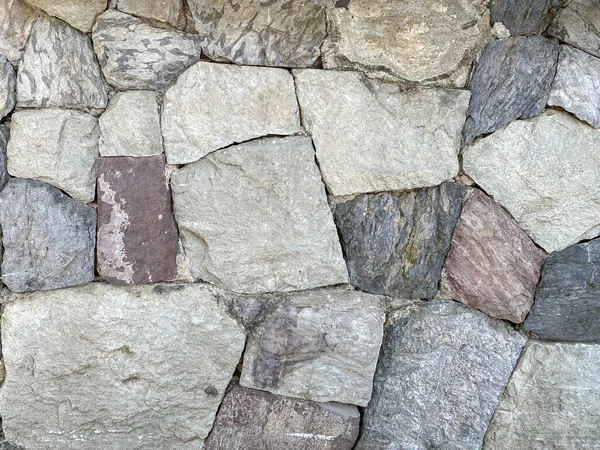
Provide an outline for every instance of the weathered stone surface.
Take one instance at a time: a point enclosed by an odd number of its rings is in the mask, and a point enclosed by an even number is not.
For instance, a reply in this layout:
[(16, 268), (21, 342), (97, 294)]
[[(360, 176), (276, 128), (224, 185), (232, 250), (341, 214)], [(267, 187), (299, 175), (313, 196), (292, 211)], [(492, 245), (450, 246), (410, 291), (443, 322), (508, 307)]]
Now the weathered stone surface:
[(491, 22), (501, 22), (510, 32), (513, 36), (524, 35), (540, 34), (545, 31), (548, 26), (553, 19), (558, 9), (564, 6), (568, 0), (495, 0), (490, 3)]
[(600, 9), (596, 0), (572, 0), (566, 7), (559, 12), (548, 29), (548, 34), (593, 55), (600, 57)]
[(2, 279), (11, 291), (17, 292), (56, 289), (91, 282), (94, 278), (94, 255), (96, 224), (96, 210), (90, 206), (80, 204), (63, 194), (56, 188), (36, 181), (12, 178), (0, 193), (0, 218), (4, 251), (2, 266)]
[(485, 440), (484, 450), (581, 449), (593, 449), (600, 448), (600, 387), (598, 372), (600, 365), (600, 346), (585, 344), (545, 343), (530, 341), (525, 349), (507, 388), (490, 424)]
[(373, 377), (382, 340), (385, 315), (384, 305), (380, 297), (348, 289), (331, 288), (320, 290), (291, 294), (251, 332), (246, 347), (240, 385), (247, 387), (264, 390), (277, 394), (321, 402), (336, 402), (366, 406), (371, 396)]
[(466, 188), (460, 183), (445, 183), (440, 186), (402, 193), (385, 193), (370, 195), (362, 195), (336, 206), (334, 217), (341, 234), (341, 241), (348, 267), (350, 283), (364, 291), (413, 299), (432, 298), (436, 295), (446, 254), (450, 246), (452, 233), (460, 215), (462, 199)]
[(300, 132), (300, 119), (293, 78), (286, 70), (271, 68), (243, 67), (229, 65), (200, 62), (189, 69), (178, 79), (177, 83), (166, 92), (162, 115), (162, 129), (166, 154), (170, 164), (182, 164), (196, 161), (212, 151), (237, 143), (267, 135), (288, 135)]
[(9, 132), (3, 124), (0, 124), (0, 192), (10, 178), (7, 169), (7, 146), (9, 139)]
[(122, 12), (152, 20), (166, 23), (180, 29), (184, 28), (186, 24), (186, 18), (183, 0), (117, 0), (116, 7)]
[(323, 47), (323, 64), (328, 69), (361, 70), (373, 76), (449, 86), (463, 87), (467, 82), (473, 57), (491, 37), (488, 7), (481, 1), (448, 0), (441, 3), (436, 0), (407, 0), (396, 2), (381, 0), (336, 1), (336, 7), (328, 11), (328, 36)]
[(0, 120), (13, 110), (16, 102), (16, 75), (14, 69), (8, 60), (0, 54)]
[(7, 377), (0, 394), (0, 406), (5, 434), (10, 441), (32, 450), (76, 448), (80, 450), (137, 450), (153, 448), (178, 449), (201, 449), (204, 439), (211, 429), (216, 412), (244, 346), (245, 336), (242, 327), (227, 315), (217, 301), (218, 292), (206, 286), (193, 284), (158, 285), (153, 287), (114, 287), (101, 283), (93, 283), (84, 287), (25, 295), (12, 295), (2, 317), (2, 338)]
[(517, 119), (537, 116), (543, 111), (546, 104), (557, 65), (559, 49), (558, 43), (539, 36), (532, 36), (493, 41), (486, 46), (475, 66), (474, 74), (469, 86), (472, 94), (463, 134), (468, 143), (480, 135), (490, 133)]
[(510, 213), (535, 242), (549, 252), (560, 250), (583, 239), (595, 237), (600, 231), (600, 200), (597, 193), (600, 182), (600, 132), (562, 112), (550, 111), (543, 115), (526, 121), (517, 121), (488, 137), (479, 141), (464, 151), (463, 162), (464, 171)]
[(99, 146), (100, 156), (151, 156), (160, 155), (163, 151), (160, 123), (159, 106), (154, 92), (148, 91), (130, 91), (116, 94), (111, 100), (106, 110), (99, 120), (100, 132)]
[(229, 389), (221, 405), (213, 428), (205, 444), (204, 450), (242, 449), (263, 450), (277, 449), (296, 450), (351, 450), (358, 435), (360, 422), (360, 415), (356, 406), (331, 403), (318, 403), (278, 396), (261, 391), (243, 388), (234, 383)]
[(285, 138), (265, 138), (218, 151), (174, 173), (171, 178), (176, 216), (185, 252), (189, 260), (193, 276), (234, 291), (251, 293), (296, 290), (347, 282), (347, 273), (339, 242), (315, 159), (310, 138), (298, 136)]
[(44, 11), (50, 15), (58, 18), (68, 23), (73, 27), (85, 33), (90, 32), (96, 19), (107, 7), (107, 0), (63, 0), (59, 1), (53, 0), (25, 0), (31, 5)]
[(11, 136), (8, 146), (8, 171), (13, 176), (38, 180), (60, 188), (75, 199), (84, 203), (93, 201), (95, 197), (95, 162), (98, 155), (98, 136), (99, 132), (97, 119), (87, 113), (71, 110), (49, 109), (19, 111), (12, 115)]
[(391, 190), (403, 190), (436, 185), (457, 175), (459, 166), (457, 157), (469, 96), (467, 91), (437, 89), (402, 92), (392, 85), (371, 81), (359, 73), (316, 70), (294, 70), (304, 126), (314, 139), (318, 159), (325, 183), (333, 195), (344, 195)]
[(423, 302), (396, 312), (393, 323), (386, 330), (374, 383), (373, 397), (363, 416), (362, 431), (356, 450), (420, 449), (437, 448), (462, 450), (481, 448), (487, 425), (496, 408), (526, 339), (503, 322), (488, 318), (482, 314), (455, 302)]
[(37, 10), (32, 7), (23, 0), (0, 0), (0, 53), (14, 64), (18, 63), (22, 56), (30, 33), (33, 25), (38, 15)]

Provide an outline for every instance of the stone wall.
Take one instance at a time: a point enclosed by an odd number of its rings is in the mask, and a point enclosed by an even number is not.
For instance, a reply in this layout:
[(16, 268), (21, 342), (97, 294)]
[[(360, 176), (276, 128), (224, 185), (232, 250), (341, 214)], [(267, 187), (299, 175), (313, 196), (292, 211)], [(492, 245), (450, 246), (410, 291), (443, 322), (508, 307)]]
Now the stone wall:
[(600, 5), (597, 0), (93, 0), (0, 0), (0, 222), (2, 229), (2, 362), (0, 397), (4, 450), (193, 450), (469, 450), (600, 449), (600, 130)]

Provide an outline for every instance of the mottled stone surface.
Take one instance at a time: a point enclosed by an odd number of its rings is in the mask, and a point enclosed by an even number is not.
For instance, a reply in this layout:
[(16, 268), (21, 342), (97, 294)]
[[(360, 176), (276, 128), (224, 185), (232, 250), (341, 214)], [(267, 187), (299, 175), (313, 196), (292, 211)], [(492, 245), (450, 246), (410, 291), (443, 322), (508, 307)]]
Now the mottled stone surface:
[(94, 278), (94, 254), (96, 227), (96, 210), (90, 206), (80, 204), (63, 194), (56, 188), (36, 181), (20, 179), (10, 179), (0, 194), (0, 218), (4, 251), (2, 265), (2, 280), (12, 292), (56, 289), (91, 282)]
[(479, 141), (464, 151), (463, 162), (464, 171), (510, 213), (535, 242), (549, 252), (560, 250), (580, 240), (597, 236), (600, 231), (600, 200), (597, 193), (600, 182), (600, 132), (562, 112), (550, 111), (540, 116), (526, 121), (517, 121), (488, 137)]
[(16, 74), (11, 64), (5, 57), (0, 54), (0, 120), (13, 110), (16, 102)]
[(97, 119), (87, 113), (71, 110), (49, 109), (18, 111), (12, 115), (11, 138), (8, 145), (8, 171), (13, 176), (38, 180), (58, 187), (77, 200), (85, 203), (93, 201), (95, 197), (95, 164), (98, 153), (98, 136), (99, 132)]
[(10, 136), (8, 131), (4, 125), (0, 123), (0, 191), (5, 185), (9, 179), (9, 175), (7, 169), (7, 146)]
[(439, 448), (460, 450), (480, 448), (489, 422), (502, 394), (526, 339), (503, 322), (488, 318), (482, 314), (455, 302), (423, 302), (396, 312), (386, 330), (374, 383), (373, 397), (363, 416), (361, 437), (355, 449), (360, 450), (420, 449)]
[(246, 387), (264, 390), (277, 394), (321, 402), (336, 402), (366, 406), (371, 396), (373, 377), (381, 344), (385, 314), (382, 298), (370, 294), (344, 289), (329, 288), (290, 295), (250, 333), (245, 352), (243, 369), (240, 384)]
[(31, 450), (75, 448), (79, 450), (137, 450), (159, 448), (178, 450), (201, 449), (204, 439), (210, 430), (221, 399), (244, 347), (245, 334), (242, 327), (227, 315), (217, 301), (218, 291), (203, 285), (191, 284), (159, 285), (152, 287), (114, 287), (101, 283), (93, 283), (79, 288), (12, 296), (2, 316), (2, 338), (7, 377), (0, 394), (0, 405), (4, 432), (9, 441)]
[(94, 47), (104, 75), (108, 83), (120, 90), (143, 89), (160, 89), (173, 83), (182, 72), (200, 58), (200, 44), (197, 36), (177, 31), (154, 27), (135, 17), (115, 10), (108, 10), (99, 17), (93, 29), (93, 36)]
[(480, 135), (490, 133), (517, 119), (537, 116), (543, 111), (549, 96), (550, 88), (556, 71), (559, 49), (558, 43), (539, 36), (530, 36), (493, 41), (486, 46), (475, 66), (473, 77), (469, 85), (472, 94), (463, 133), (465, 141), (469, 142)]
[(347, 282), (347, 273), (339, 242), (318, 168), (314, 160), (314, 152), (309, 137), (265, 138), (212, 153), (206, 157), (174, 173), (171, 178), (176, 216), (184, 247), (193, 276), (234, 291), (251, 293), (296, 290)]
[(488, 450), (596, 449), (600, 447), (600, 382), (598, 376), (598, 367), (600, 367), (600, 346), (585, 344), (545, 343), (530, 341), (522, 355), (487, 432), (483, 449)]
[(148, 19), (166, 23), (177, 28), (184, 29), (186, 22), (184, 4), (183, 0), (117, 0), (116, 7), (123, 12)]
[(73, 27), (85, 33), (90, 32), (96, 19), (107, 7), (107, 0), (63, 0), (59, 1), (53, 0), (25, 0), (31, 5), (44, 11), (50, 15), (58, 18), (68, 23)]
[(372, 81), (357, 72), (344, 72), (317, 70), (299, 70), (294, 72), (304, 127), (313, 138), (323, 178), (332, 195), (344, 195), (391, 190), (404, 190), (436, 185), (457, 175), (459, 169), (457, 156), (470, 93), (465, 91), (441, 89), (401, 92), (393, 85)]
[(446, 254), (449, 248), (453, 231), (459, 217), (465, 188), (461, 183), (445, 183), (440, 186), (402, 193), (387, 193), (362, 195), (336, 206), (334, 217), (341, 236), (341, 241), (348, 267), (350, 283), (364, 291), (413, 299), (432, 298), (436, 295)]
[(548, 33), (552, 36), (556, 37), (565, 42), (593, 55), (600, 57), (600, 10), (597, 0), (572, 0), (566, 7), (559, 12), (548, 29)]
[(500, 22), (511, 31), (510, 32), (513, 36), (539, 34), (543, 33), (553, 19), (558, 9), (562, 8), (569, 0), (493, 0), (490, 5), (491, 23)]
[(32, 27), (38, 15), (37, 10), (25, 2), (25, 0), (0, 0), (0, 54), (4, 55), (8, 60), (15, 64), (18, 63), (22, 56)]
[(264, 450), (278, 449), (295, 450), (351, 450), (359, 432), (360, 415), (356, 406), (331, 403), (317, 403), (275, 395), (261, 391), (243, 388), (234, 383), (229, 389), (221, 405), (213, 428), (205, 443), (205, 450), (241, 449)]
[(162, 129), (166, 154), (170, 164), (181, 164), (195, 161), (214, 150), (267, 135), (288, 135), (300, 132), (300, 119), (292, 76), (285, 70), (272, 68), (242, 67), (231, 65), (200, 62), (189, 69), (178, 79), (177, 83), (166, 92), (162, 115)]

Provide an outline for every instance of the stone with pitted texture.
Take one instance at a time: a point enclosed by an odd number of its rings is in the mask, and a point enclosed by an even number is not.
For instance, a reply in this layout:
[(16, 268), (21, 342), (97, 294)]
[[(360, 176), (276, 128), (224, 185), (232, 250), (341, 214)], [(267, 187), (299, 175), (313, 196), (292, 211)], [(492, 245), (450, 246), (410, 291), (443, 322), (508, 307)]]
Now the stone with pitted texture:
[(117, 9), (125, 13), (168, 24), (174, 27), (181, 29), (185, 27), (186, 21), (184, 4), (183, 0), (117, 0)]
[(12, 111), (16, 102), (16, 74), (11, 64), (5, 57), (0, 54), (0, 120)]
[(31, 30), (39, 14), (37, 10), (29, 5), (23, 0), (0, 0), (0, 54), (4, 55), (11, 63), (18, 64), (23, 54)]
[(548, 34), (597, 57), (600, 57), (600, 9), (597, 0), (572, 0), (566, 7), (559, 12), (548, 29)]
[(539, 34), (543, 33), (555, 16), (556, 12), (566, 4), (569, 0), (493, 0), (490, 5), (491, 23), (501, 22), (510, 32), (513, 36)]
[(44, 11), (50, 15), (58, 18), (68, 23), (73, 27), (85, 33), (90, 32), (96, 19), (107, 7), (107, 0), (63, 0), (59, 1), (53, 0), (25, 0), (31, 5)]

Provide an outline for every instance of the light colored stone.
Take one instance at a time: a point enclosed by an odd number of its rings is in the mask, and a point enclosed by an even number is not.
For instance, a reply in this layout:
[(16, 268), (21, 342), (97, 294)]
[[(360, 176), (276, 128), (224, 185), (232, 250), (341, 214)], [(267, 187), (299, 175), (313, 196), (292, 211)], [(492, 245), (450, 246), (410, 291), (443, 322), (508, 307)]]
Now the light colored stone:
[(309, 138), (299, 136), (284, 138), (265, 138), (218, 151), (174, 173), (171, 178), (176, 217), (185, 250), (193, 276), (234, 291), (250, 293), (297, 290), (348, 282), (347, 273), (336, 230)]
[(548, 34), (595, 56), (600, 57), (600, 9), (597, 0), (571, 0), (564, 9), (560, 10), (548, 29)]
[(600, 183), (600, 132), (562, 112), (550, 111), (533, 119), (516, 121), (491, 135), (478, 141), (464, 151), (463, 162), (464, 171), (480, 186), (509, 212), (535, 242), (549, 252), (560, 250), (583, 239), (594, 237), (600, 232), (600, 198), (598, 194)]
[(508, 38), (511, 36), (510, 32), (502, 22), (495, 22), (492, 28), (492, 32), (494, 36), (500, 39)]
[(0, 53), (14, 64), (18, 64), (23, 54), (30, 33), (34, 23), (38, 16), (38, 11), (32, 7), (23, 0), (0, 0)]
[(186, 22), (184, 4), (183, 0), (117, 0), (117, 9), (123, 12), (148, 19), (166, 23), (180, 29), (184, 28)]
[(50, 15), (58, 18), (68, 23), (73, 27), (85, 33), (89, 33), (96, 19), (107, 7), (107, 0), (62, 0), (58, 1), (54, 0), (25, 0), (31, 5), (44, 11)]
[(470, 96), (468, 91), (436, 89), (402, 92), (392, 85), (372, 81), (357, 72), (345, 72), (314, 70), (294, 70), (303, 124), (315, 143), (317, 157), (326, 185), (332, 194), (338, 196), (390, 190), (405, 190), (436, 185), (457, 175), (459, 167), (457, 155), (460, 147), (461, 133)]
[(0, 120), (12, 111), (16, 102), (16, 74), (11, 64), (5, 57), (0, 54)]
[(90, 202), (95, 198), (95, 162), (98, 155), (98, 120), (86, 113), (72, 110), (42, 109), (19, 111), (12, 115), (11, 138), (8, 144), (8, 171), (13, 177), (30, 178), (50, 184), (63, 190), (77, 200), (85, 203)]
[(245, 335), (242, 327), (227, 315), (217, 301), (219, 292), (206, 286), (194, 284), (157, 285), (153, 287), (114, 287), (99, 282), (79, 288), (11, 296), (2, 316), (2, 339), (7, 378), (0, 392), (0, 405), (4, 432), (9, 441), (24, 446), (29, 450), (65, 449), (90, 450), (139, 450), (152, 448), (199, 450), (211, 428), (220, 402), (244, 347)]
[(178, 79), (177, 83), (166, 92), (162, 115), (162, 129), (167, 160), (171, 164), (182, 164), (196, 161), (212, 151), (237, 143), (267, 135), (290, 135), (300, 131), (300, 119), (292, 76), (285, 70), (273, 68), (242, 67), (231, 65), (199, 62), (188, 70)]

